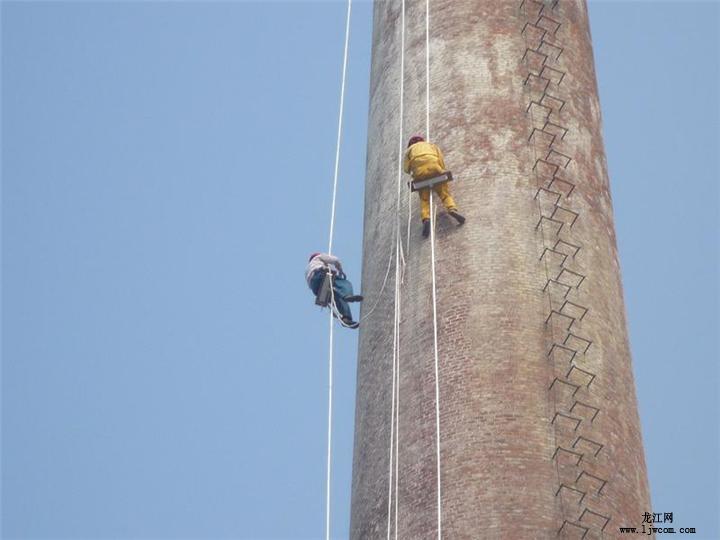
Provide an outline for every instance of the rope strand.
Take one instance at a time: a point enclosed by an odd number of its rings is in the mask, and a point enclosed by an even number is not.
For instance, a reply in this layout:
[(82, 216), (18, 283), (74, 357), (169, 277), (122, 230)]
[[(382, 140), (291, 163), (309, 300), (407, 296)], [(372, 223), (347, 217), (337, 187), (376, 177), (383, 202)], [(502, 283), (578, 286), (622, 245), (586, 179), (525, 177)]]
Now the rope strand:
[[(441, 483), (440, 438), (440, 424), (439, 363), (438, 340), (437, 307), (436, 277), (435, 260), (435, 226), (436, 222), (435, 209), (432, 190), (429, 195), (430, 202), (431, 258), (432, 290), (433, 316), (434, 375), (435, 379), (436, 454), (437, 498), (437, 536), (439, 540), (442, 538)], [(427, 140), (431, 140), (430, 135), (430, 41), (429, 36), (430, 22), (430, 0), (426, 0), (425, 36), (426, 42), (426, 134)]]
[(340, 151), (341, 147), (345, 92), (349, 42), (351, 13), (352, 0), (348, 0), (347, 5), (345, 36), (341, 85), (337, 135), (336, 142), (336, 150), (334, 168), (334, 174), (332, 198), (331, 216), (328, 247), (328, 254), (332, 254), (333, 241), (334, 235), (334, 228), (336, 208), (336, 200), (339, 170)]
[[(332, 254), (334, 231), (340, 152), (342, 136), (342, 127), (347, 68), (352, 0), (348, 0), (347, 7), (344, 48), (339, 110), (332, 197), (331, 215), (328, 248), (328, 254)], [(332, 462), (332, 426), (333, 384), (333, 311), (331, 308), (329, 316), (329, 350), (328, 373), (328, 411), (327, 434), (326, 489), (326, 540), (330, 540), (331, 512), (331, 484)], [(335, 304), (333, 288), (331, 285), (332, 304)]]
[[(400, 82), (399, 97), (399, 110), (397, 186), (395, 240), (395, 288), (393, 337), (391, 410), (388, 491), (387, 531), (387, 540), (390, 540), (391, 532), (392, 499), (393, 487), (395, 488), (395, 539), (398, 534), (398, 485), (399, 431), (398, 427), (399, 421), (399, 346), (400, 336), (399, 331), (400, 313), (401, 253), (402, 245), (400, 231), (400, 207), (402, 191), (403, 160), (404, 98), (404, 59), (405, 37), (405, 0), (401, 0), (401, 13), (400, 67), (399, 78)], [(393, 471), (393, 451), (395, 455), (394, 460), (395, 471)]]

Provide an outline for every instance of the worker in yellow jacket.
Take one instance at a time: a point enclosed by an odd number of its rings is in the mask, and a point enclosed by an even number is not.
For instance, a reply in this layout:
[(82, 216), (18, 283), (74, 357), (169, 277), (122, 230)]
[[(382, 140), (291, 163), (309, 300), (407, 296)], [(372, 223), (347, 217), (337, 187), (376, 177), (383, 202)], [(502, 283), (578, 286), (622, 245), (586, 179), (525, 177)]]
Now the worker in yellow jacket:
[[(440, 175), (446, 172), (443, 154), (437, 145), (427, 142), (421, 135), (416, 135), (410, 138), (404, 161), (404, 171), (412, 175), (413, 181), (422, 180)], [(442, 182), (432, 188), (439, 197), (450, 215), (461, 225), (465, 222), (465, 218), (458, 212), (456, 203), (450, 193), (448, 182)], [(421, 215), (423, 227), (422, 232), (423, 236), (428, 237), (430, 230), (430, 204), (431, 188), (425, 188), (418, 191), (421, 202)]]

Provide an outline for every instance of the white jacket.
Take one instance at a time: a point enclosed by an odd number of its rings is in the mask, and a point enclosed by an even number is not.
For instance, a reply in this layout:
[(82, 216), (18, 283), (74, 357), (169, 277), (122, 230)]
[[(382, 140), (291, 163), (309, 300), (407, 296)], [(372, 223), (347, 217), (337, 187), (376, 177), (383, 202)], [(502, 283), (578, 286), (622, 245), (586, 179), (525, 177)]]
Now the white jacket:
[(305, 271), (305, 276), (308, 286), (309, 286), (314, 273), (319, 270), (324, 269), (331, 269), (330, 266), (333, 265), (339, 274), (343, 272), (341, 263), (338, 257), (325, 253), (321, 253), (311, 259), (308, 264)]

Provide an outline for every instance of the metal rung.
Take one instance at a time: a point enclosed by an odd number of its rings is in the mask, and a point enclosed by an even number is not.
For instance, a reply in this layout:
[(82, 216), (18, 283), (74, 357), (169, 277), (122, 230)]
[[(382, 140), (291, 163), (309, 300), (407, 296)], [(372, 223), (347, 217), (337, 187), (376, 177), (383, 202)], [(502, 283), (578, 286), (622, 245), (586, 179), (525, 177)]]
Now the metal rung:
[[(566, 268), (562, 268), (561, 272), (556, 276), (555, 280), (559, 282), (572, 287), (578, 289), (584, 280), (586, 276), (573, 271)], [(578, 282), (576, 284), (570, 283), (566, 283), (560, 278), (565, 274), (569, 274), (575, 277)]]
[(576, 318), (571, 316), (552, 309), (545, 322), (546, 326), (551, 321), (553, 316), (556, 316), (571, 321), (564, 329), (564, 330), (569, 332), (576, 320)]
[(597, 447), (597, 450), (593, 453), (596, 458), (602, 449), (604, 445), (598, 442), (580, 435), (573, 444), (571, 448), (576, 448), (576, 445), (582, 441), (586, 443), (590, 446)]
[(583, 522), (583, 517), (587, 514), (593, 515), (605, 521), (604, 523), (601, 529), (599, 530), (604, 531), (611, 519), (610, 517), (593, 511), (585, 508), (579, 518), (579, 522)]
[[(588, 313), (589, 309), (584, 306), (578, 304), (568, 300), (566, 300), (562, 305), (559, 311), (564, 314), (576, 317), (578, 321), (582, 321), (586, 314)], [(570, 313), (565, 309), (568, 305), (570, 310), (574, 308), (579, 311), (582, 312), (579, 318), (575, 316)]]
[(573, 244), (569, 242), (559, 239), (555, 244), (552, 249), (558, 250), (562, 243), (563, 246), (568, 246), (574, 252), (571, 254), (567, 254), (574, 258), (577, 254), (581, 248), (581, 246)]
[[(561, 26), (560, 22), (549, 17), (541, 14), (535, 24), (539, 28), (543, 30), (547, 33), (552, 33), (550, 34), (555, 35)], [(541, 21), (548, 22), (547, 26), (550, 28), (541, 25)]]
[(551, 149), (545, 158), (548, 162), (553, 163), (550, 159), (551, 156), (557, 156), (560, 163), (556, 163), (555, 164), (564, 168), (568, 168), (567, 167), (571, 161), (571, 157), (564, 154), (555, 150)]
[(576, 400), (568, 412), (573, 413), (576, 406), (583, 407), (592, 411), (594, 411), (590, 420), (591, 424), (595, 419), (600, 411), (600, 409), (586, 403)]
[(563, 140), (567, 134), (569, 130), (569, 129), (556, 123), (549, 121), (551, 120), (546, 120), (546, 122), (544, 126), (543, 125), (543, 130), (547, 131), (547, 128), (550, 127), (555, 128), (558, 132), (562, 132), (562, 135), (560, 135), (560, 140)]
[(566, 198), (570, 197), (575, 188), (575, 184), (554, 175), (548, 185), (549, 190), (553, 188), (553, 184), (557, 183), (562, 184), (570, 188), (566, 190), (560, 190)]
[(551, 248), (546, 247), (543, 252), (540, 258), (542, 261), (546, 253), (553, 253), (563, 258), (561, 262), (559, 266), (563, 266), (568, 256), (567, 254), (561, 252)]
[(575, 423), (574, 431), (576, 432), (582, 421), (582, 419), (571, 416), (561, 412), (556, 412), (550, 424), (555, 424), (555, 422), (558, 417), (563, 418)]
[(573, 392), (572, 397), (576, 397), (575, 396), (579, 390), (580, 390), (581, 386), (565, 380), (555, 377), (548, 390), (552, 390), (556, 382), (560, 384), (563, 384), (570, 387), (574, 388)]
[[(544, 105), (543, 101), (547, 101), (559, 103), (561, 105), (557, 109), (558, 114), (562, 110), (565, 105), (565, 101), (557, 97), (550, 94), (544, 93), (540, 100), (541, 104)], [(551, 106), (554, 110), (556, 108)]]
[[(553, 84), (560, 85), (566, 74), (566, 73), (560, 70), (551, 67), (546, 65), (544, 66), (539, 74), (539, 76), (550, 80)], [(552, 72), (556, 75), (552, 78), (546, 76), (546, 71)]]
[(532, 114), (531, 110), (534, 104), (537, 108), (545, 109), (547, 112), (543, 116), (547, 119), (551, 113), (552, 112), (552, 108), (536, 101), (532, 100), (529, 104), (526, 110), (526, 112)]
[(575, 465), (579, 465), (583, 458), (583, 454), (575, 451), (571, 450), (558, 446), (555, 451), (552, 457), (552, 460), (555, 460), (558, 455), (561, 451), (565, 453), (573, 456), (577, 458), (577, 461)]
[(554, 197), (555, 197), (555, 201), (553, 201), (553, 205), (556, 206), (559, 202), (562, 196), (562, 194), (558, 192), (553, 191), (544, 187), (540, 187), (536, 192), (534, 199), (538, 200), (538, 196), (542, 193), (546, 193)]
[(587, 493), (583, 491), (567, 485), (563, 483), (562, 483), (556, 492), (555, 496), (557, 497), (561, 492), (563, 488), (569, 491), (572, 491), (577, 493), (580, 494), (580, 498), (577, 505), (581, 505)]
[[(570, 357), (569, 362), (572, 362), (577, 354), (577, 351), (566, 346), (555, 343), (554, 342), (548, 354), (548, 357), (551, 357), (555, 349), (560, 349), (570, 353)], [(554, 361), (554, 356), (553, 359)]]
[(537, 159), (533, 167), (533, 171), (537, 171), (539, 165), (543, 165), (543, 168), (551, 168), (553, 173), (544, 174), (542, 170), (538, 173), (545, 176), (550, 178), (554, 178), (557, 173), (559, 169), (559, 165), (548, 161), (544, 159)]
[(566, 379), (570, 379), (572, 372), (576, 370), (582, 373), (589, 378), (588, 383), (585, 385), (588, 389), (596, 377), (596, 375), (577, 366), (573, 364), (570, 368), (566, 375)]
[(422, 189), (431, 188), (441, 183), (446, 182), (452, 181), (453, 179), (452, 173), (450, 171), (446, 171), (446, 172), (438, 176), (420, 180), (415, 180), (409, 183), (412, 192), (417, 191)]
[(524, 82), (524, 87), (531, 83), (531, 79), (535, 80), (536, 79), (544, 81), (545, 83), (541, 91), (540, 92), (544, 95), (548, 87), (551, 82), (550, 79), (534, 74), (529, 72)]
[(543, 46), (547, 49), (553, 49), (558, 52), (555, 55), (553, 60), (558, 61), (560, 56), (563, 52), (563, 48), (555, 44), (543, 40), (539, 46), (538, 51), (542, 52)]
[[(598, 481), (600, 486), (597, 490), (597, 494), (600, 495), (605, 486), (609, 482), (604, 479), (589, 473), (583, 470), (581, 471), (575, 482), (576, 486), (584, 475), (585, 476)], [(589, 511), (590, 513), (595, 514), (595, 512)], [(582, 515), (580, 519), (582, 522)]]
[(568, 342), (572, 339), (581, 343), (579, 344), (584, 344), (584, 348), (581, 352), (578, 348), (577, 351), (579, 353), (586, 354), (592, 344), (592, 341), (586, 338), (577, 335), (571, 332), (569, 332), (564, 341), (563, 344), (567, 346), (572, 346)]
[(540, 66), (542, 68), (545, 64), (547, 60), (548, 56), (546, 54), (534, 49), (528, 48), (526, 48), (526, 50), (521, 60), (521, 61), (525, 61), (528, 57), (528, 53), (530, 53), (530, 57), (535, 55), (538, 57), (542, 57), (542, 62)]
[(541, 224), (545, 221), (553, 223), (559, 227), (555, 233), (556, 237), (561, 232), (564, 222), (546, 216), (542, 215), (541, 216), (535, 227), (536, 232), (540, 228)]
[(563, 212), (572, 216), (572, 219), (569, 224), (570, 227), (573, 227), (575, 223), (579, 216), (579, 213), (569, 209), (556, 204), (552, 213), (550, 217), (554, 219), (558, 211)]
[(534, 8), (536, 11), (534, 15), (529, 14), (527, 16), (538, 17), (542, 14), (544, 7), (544, 3), (539, 0), (530, 0), (527, 3), (526, 0), (522, 0), (519, 7), (519, 10), (522, 11), (524, 6), (529, 7), (531, 6), (526, 6), (526, 4), (534, 4)]
[(547, 281), (543, 289), (544, 292), (547, 292), (549, 287), (551, 283), (558, 287), (561, 287), (565, 289), (563, 296), (563, 298), (567, 298), (568, 293), (572, 290), (572, 286), (565, 284), (551, 278), (547, 280)]
[(548, 31), (545, 29), (531, 22), (527, 22), (523, 27), (521, 31), (521, 35), (525, 36), (525, 33), (528, 28), (536, 30), (541, 35), (537, 38), (539, 41), (543, 40)]
[(566, 525), (574, 527), (582, 530), (583, 532), (582, 537), (581, 535), (581, 540), (584, 540), (586, 536), (589, 531), (589, 528), (584, 526), (577, 523), (571, 522), (567, 520), (564, 520), (563, 523), (558, 531), (558, 535), (559, 537)]
[(555, 143), (556, 135), (542, 129), (537, 128), (533, 128), (529, 137), (528, 138), (528, 142), (532, 141), (532, 140), (536, 133), (540, 133), (550, 138), (550, 142), (545, 146), (550, 147)]
[(332, 300), (331, 285), (332, 287), (332, 279), (330, 274), (326, 273), (321, 286), (316, 297), (315, 304), (322, 307), (326, 307), (329, 306)]

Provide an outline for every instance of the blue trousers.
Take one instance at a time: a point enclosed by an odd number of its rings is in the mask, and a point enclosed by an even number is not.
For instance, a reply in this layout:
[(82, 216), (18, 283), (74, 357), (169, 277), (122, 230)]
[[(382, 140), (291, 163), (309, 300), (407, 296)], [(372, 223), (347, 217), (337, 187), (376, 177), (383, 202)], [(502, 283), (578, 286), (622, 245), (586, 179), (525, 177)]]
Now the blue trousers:
[[(352, 314), (349, 305), (343, 298), (353, 295), (353, 290), (351, 282), (346, 279), (342, 279), (333, 275), (333, 281), (334, 299), (337, 310), (343, 318), (352, 319)], [(317, 295), (325, 277), (325, 273), (321, 271), (317, 271), (313, 275), (310, 282), (310, 287), (313, 293)]]

